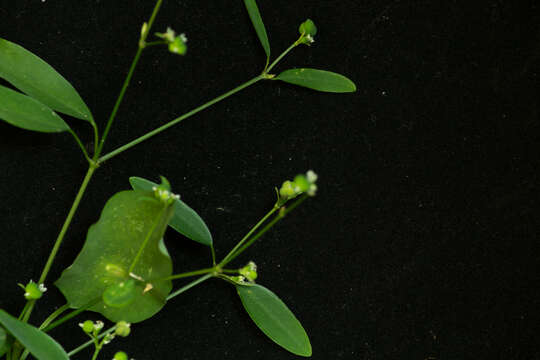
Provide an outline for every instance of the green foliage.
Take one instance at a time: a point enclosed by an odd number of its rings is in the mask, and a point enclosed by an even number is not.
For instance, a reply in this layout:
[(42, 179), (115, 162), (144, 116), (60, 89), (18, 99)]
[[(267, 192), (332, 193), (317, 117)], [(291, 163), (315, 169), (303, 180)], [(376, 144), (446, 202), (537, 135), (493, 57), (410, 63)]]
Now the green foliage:
[(270, 56), (270, 46), (266, 30), (261, 16), (257, 5), (255, 0), (243, 0), (255, 30), (268, 59)]
[(119, 282), (112, 285), (107, 288), (104, 292), (102, 298), (105, 305), (115, 308), (121, 308), (132, 303), (135, 299), (137, 295), (137, 287), (134, 279), (128, 279), (128, 280)]
[(296, 69), (292, 69), (284, 71), (274, 78), (274, 79), (324, 92), (343, 93), (356, 91), (356, 86), (351, 80), (344, 76), (336, 73), (327, 71), (307, 68), (300, 68)]
[(10, 344), (9, 340), (8, 335), (4, 328), (0, 326), (0, 357), (6, 353), (9, 349), (10, 348)]
[[(84, 102), (70, 83), (48, 64), (40, 58), (29, 51), (18, 45), (4, 39), (0, 38), (0, 77), (6, 80), (23, 92), (52, 109), (89, 122), (94, 122), (92, 115)], [(4, 101), (0, 101), (0, 106), (3, 102)]]
[[(173, 210), (172, 206), (167, 206), (153, 197), (153, 193), (136, 190), (119, 192), (109, 199), (104, 208), (98, 222), (90, 227), (84, 247), (72, 265), (65, 270), (59, 280), (55, 283), (65, 296), (72, 308), (80, 308), (93, 299), (99, 299), (107, 289), (130, 279), (130, 272), (137, 277), (138, 281), (134, 282), (136, 298), (128, 305), (120, 308), (100, 302), (89, 309), (98, 312), (112, 321), (140, 322), (154, 315), (164, 306), (166, 297), (172, 288), (171, 281), (152, 281), (172, 275), (172, 262), (163, 242), (162, 238)], [(144, 244), (146, 244), (135, 266), (129, 270)], [(152, 289), (147, 289), (150, 281)], [(118, 305), (114, 299), (110, 302)]]
[(13, 125), (24, 129), (43, 132), (60, 132), (68, 130), (69, 126), (55, 112), (45, 105), (30, 97), (8, 88), (0, 85), (0, 119), (4, 120)]
[(272, 292), (268, 289), (260, 285), (237, 285), (236, 287), (241, 300), (244, 307), (255, 324), (273, 341), (287, 350), (297, 355), (308, 357), (312, 355), (312, 348), (308, 337), (304, 329), (298, 320), (283, 302)]
[(66, 352), (63, 349), (56, 341), (46, 334), (38, 329), (19, 320), (0, 309), (0, 324), (4, 326), (34, 357), (40, 360), (56, 360), (69, 359)]
[[(200, 243), (204, 245), (211, 246), (213, 242), (212, 236), (206, 224), (198, 214), (180, 199), (175, 199), (173, 204), (174, 212), (169, 222), (169, 226), (183, 235), (192, 240)], [(152, 191), (152, 188), (160, 185), (143, 178), (137, 177), (130, 177), (129, 181), (133, 189), (148, 191)]]

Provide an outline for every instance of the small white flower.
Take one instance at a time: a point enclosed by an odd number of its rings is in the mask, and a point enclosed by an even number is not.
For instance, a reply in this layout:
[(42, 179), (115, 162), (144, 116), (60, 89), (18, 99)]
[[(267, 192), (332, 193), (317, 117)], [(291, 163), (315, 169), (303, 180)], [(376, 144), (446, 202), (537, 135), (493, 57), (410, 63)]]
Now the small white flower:
[(317, 189), (317, 185), (313, 184), (311, 184), (309, 190), (307, 192), (308, 195), (311, 196), (315, 196), (316, 194)]
[(103, 342), (103, 344), (107, 345), (108, 344), (114, 339), (115, 335), (113, 334), (107, 334), (104, 339)]
[(100, 330), (104, 327), (104, 323), (101, 321), (96, 321), (96, 323), (94, 325), (94, 329), (98, 331)]
[(47, 288), (43, 285), (45, 284), (40, 284), (39, 286), (39, 290), (43, 293), (47, 291)]
[(314, 39), (311, 35), (307, 34), (309, 35), (306, 35), (305, 37), (309, 42), (310, 43), (314, 43), (315, 40)]
[(185, 33), (182, 33), (179, 35), (181, 40), (185, 43), (189, 42), (188, 41), (187, 37), (186, 37)]
[(318, 175), (312, 170), (308, 170), (306, 174), (307, 181), (311, 183), (315, 183), (317, 181), (318, 177)]

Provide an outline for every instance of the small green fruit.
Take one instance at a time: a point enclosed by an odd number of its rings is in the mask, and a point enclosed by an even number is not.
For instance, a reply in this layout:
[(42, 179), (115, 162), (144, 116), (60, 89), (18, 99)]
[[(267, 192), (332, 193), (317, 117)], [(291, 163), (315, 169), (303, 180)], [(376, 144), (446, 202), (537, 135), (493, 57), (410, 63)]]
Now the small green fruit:
[(88, 320), (87, 320), (83, 323), (78, 325), (82, 328), (82, 329), (84, 332), (88, 334), (93, 332), (94, 330), (94, 324), (92, 321)]
[(124, 321), (121, 321), (117, 323), (117, 328), (116, 326), (115, 334), (122, 337), (127, 337), (130, 333), (131, 330), (130, 329), (131, 324)]
[(300, 25), (299, 29), (299, 33), (302, 35), (306, 36), (308, 35), (312, 37), (317, 34), (317, 29), (314, 23), (311, 19), (308, 19)]
[(113, 360), (128, 360), (128, 357), (126, 353), (122, 351), (118, 351), (120, 352), (115, 353)]

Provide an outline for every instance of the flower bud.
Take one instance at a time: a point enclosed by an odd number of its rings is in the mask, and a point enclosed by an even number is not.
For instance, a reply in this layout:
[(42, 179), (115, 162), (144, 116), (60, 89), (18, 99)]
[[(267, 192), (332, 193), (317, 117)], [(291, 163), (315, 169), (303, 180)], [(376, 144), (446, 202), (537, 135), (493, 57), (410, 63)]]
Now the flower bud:
[(301, 192), (305, 192), (308, 191), (311, 184), (310, 183), (307, 179), (306, 176), (299, 174), (301, 175), (297, 175), (294, 179), (294, 183), (300, 188)]
[(94, 330), (94, 323), (92, 322), (93, 321), (87, 320), (83, 323), (79, 323), (79, 325), (85, 333), (89, 334), (93, 332)]
[(121, 321), (117, 323), (116, 327), (115, 334), (122, 337), (127, 337), (130, 333), (131, 330), (130, 329), (131, 324), (127, 322), (123, 321)]
[(288, 199), (292, 198), (297, 195), (296, 194), (295, 187), (294, 183), (288, 180), (282, 184), (282, 186), (279, 191), (280, 195), (283, 199)]
[(28, 300), (36, 300), (42, 297), (43, 293), (47, 290), (45, 286), (43, 284), (39, 284), (39, 285), (31, 280), (30, 281), (26, 286), (25, 286), (21, 284), (18, 285), (25, 290), (24, 297)]
[(113, 360), (128, 360), (128, 357), (126, 353), (122, 351), (120, 351), (115, 353)]
[(250, 282), (254, 282), (258, 276), (257, 272), (257, 268), (256, 264), (252, 261), (251, 260), (248, 264), (239, 270), (239, 273), (243, 276)]

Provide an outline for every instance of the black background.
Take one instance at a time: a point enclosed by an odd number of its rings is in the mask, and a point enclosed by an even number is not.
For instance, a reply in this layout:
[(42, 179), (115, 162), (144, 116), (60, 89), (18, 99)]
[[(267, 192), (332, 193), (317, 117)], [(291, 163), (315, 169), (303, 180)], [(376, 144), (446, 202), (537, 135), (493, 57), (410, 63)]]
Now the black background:
[[(51, 283), (74, 258), (83, 244), (87, 228), (96, 220), (106, 200), (116, 192), (128, 188), (128, 177), (135, 175), (155, 179), (161, 174), (168, 177), (177, 193), (209, 223), (219, 258), (274, 204), (274, 186), (312, 167), (320, 176), (320, 192), (234, 263), (241, 265), (252, 258), (260, 267), (260, 282), (278, 294), (299, 318), (310, 335), (315, 359), (540, 359), (538, 208), (540, 5), (535, 1), (262, 1), (259, 5), (275, 55), (295, 40), (299, 23), (310, 16), (320, 28), (314, 46), (295, 49), (275, 70), (304, 66), (336, 71), (354, 79), (359, 90), (353, 94), (325, 94), (274, 82), (259, 83), (103, 165), (92, 181), (50, 275), (47, 296), (40, 301), (32, 319), (38, 322), (64, 301)], [(111, 134), (106, 151), (120, 145), (259, 74), (265, 58), (241, 1), (175, 1), (165, 1), (153, 30), (162, 31), (169, 25), (188, 36), (189, 53), (184, 57), (174, 56), (159, 47), (145, 51)], [(152, 11), (153, 1), (106, 1), (4, 0), (0, 2), (0, 36), (24, 46), (51, 64), (75, 86), (91, 109), (102, 130), (136, 49), (139, 28)], [(51, 135), (27, 132), (0, 122), (1, 207), (0, 307), (17, 314), (21, 309), (22, 292), (15, 283), (37, 279), (85, 171), (85, 162), (69, 134)], [(114, 350), (123, 349), (136, 359), (287, 359), (296, 358), (277, 347), (250, 322), (230, 284), (213, 279), (169, 303), (156, 317), (134, 326), (130, 338), (113, 341), (101, 358), (110, 359)], [(208, 250), (169, 230), (165, 239), (179, 272), (208, 266)], [(73, 321), (51, 333), (69, 350), (86, 339)], [(77, 119), (68, 121), (91, 146), (90, 128)], [(87, 314), (78, 320), (101, 318), (96, 314)], [(89, 351), (77, 358), (90, 358)]]

